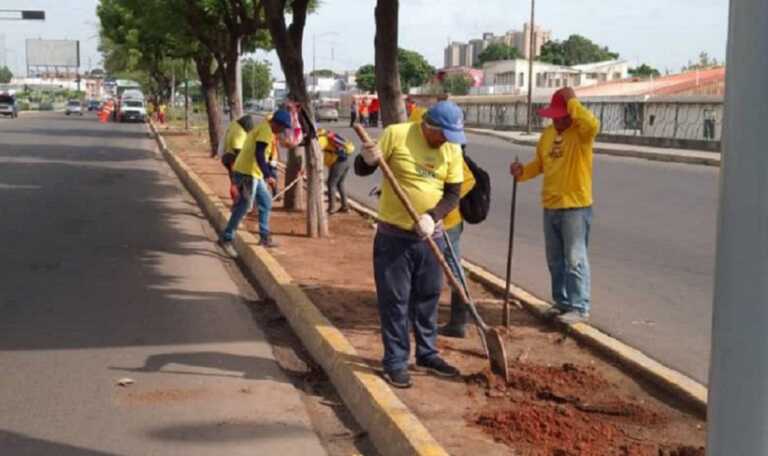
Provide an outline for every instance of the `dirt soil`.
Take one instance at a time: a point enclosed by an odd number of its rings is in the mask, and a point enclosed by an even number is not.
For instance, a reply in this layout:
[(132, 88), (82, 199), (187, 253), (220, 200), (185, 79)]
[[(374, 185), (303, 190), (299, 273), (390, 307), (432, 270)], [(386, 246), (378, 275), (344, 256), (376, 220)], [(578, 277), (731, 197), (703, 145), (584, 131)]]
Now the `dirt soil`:
[[(445, 359), (459, 368), (463, 376), (449, 381), (413, 372), (414, 387), (395, 391), (444, 447), (453, 455), (579, 455), (696, 456), (705, 454), (706, 422), (657, 389), (623, 370), (522, 310), (514, 310), (510, 330), (504, 332), (511, 376), (507, 384), (491, 374), (475, 330), (464, 340), (441, 338), (437, 342)], [(330, 216), (331, 239), (307, 239), (304, 214), (284, 210), (277, 204), (272, 215), (272, 230), (280, 246), (271, 252), (303, 288), (318, 308), (343, 332), (366, 362), (378, 369), (382, 353), (372, 267), (373, 222), (353, 213)], [(167, 143), (212, 187), (223, 201), (229, 202), (227, 175), (217, 161), (206, 156), (207, 142), (202, 132), (187, 136), (177, 131), (166, 131)], [(492, 325), (501, 325), (500, 298), (476, 283), (471, 283), (471, 292), (487, 322)], [(448, 289), (442, 295), (439, 319), (442, 325), (448, 317)], [(247, 221), (249, 229), (256, 231), (256, 220), (251, 216)]]

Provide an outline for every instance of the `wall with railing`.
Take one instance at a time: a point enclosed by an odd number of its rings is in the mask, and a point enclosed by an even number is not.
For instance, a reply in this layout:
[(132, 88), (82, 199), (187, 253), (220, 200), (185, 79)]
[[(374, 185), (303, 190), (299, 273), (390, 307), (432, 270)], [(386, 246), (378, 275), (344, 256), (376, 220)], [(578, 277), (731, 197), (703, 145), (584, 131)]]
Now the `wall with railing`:
[[(582, 103), (601, 121), (600, 141), (719, 151), (723, 116), (723, 103), (721, 97), (678, 97), (672, 98), (632, 99), (588, 98), (582, 99)], [(464, 109), (466, 125), (470, 127), (487, 128), (502, 130), (521, 130), (527, 128), (527, 101), (519, 97), (457, 97), (452, 99)], [(545, 120), (536, 115), (536, 111), (547, 104), (548, 100), (535, 100), (533, 104), (534, 111), (533, 124), (534, 129), (542, 129)]]

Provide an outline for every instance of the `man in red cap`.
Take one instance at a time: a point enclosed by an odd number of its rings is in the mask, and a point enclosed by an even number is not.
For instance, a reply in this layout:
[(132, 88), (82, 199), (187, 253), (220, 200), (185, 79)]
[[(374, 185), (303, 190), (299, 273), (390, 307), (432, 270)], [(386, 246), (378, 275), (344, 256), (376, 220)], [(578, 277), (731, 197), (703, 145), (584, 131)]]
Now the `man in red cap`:
[(553, 306), (548, 313), (566, 323), (574, 323), (586, 320), (589, 316), (590, 306), (590, 271), (587, 252), (592, 216), (592, 174), (593, 144), (600, 127), (599, 122), (589, 110), (584, 107), (576, 97), (572, 88), (568, 87), (556, 91), (549, 106), (538, 111), (539, 116), (552, 119), (552, 124), (543, 130), (533, 160), (524, 166), (517, 162), (512, 163), (510, 173), (522, 183), (543, 173), (542, 199), (547, 263), (551, 276)]

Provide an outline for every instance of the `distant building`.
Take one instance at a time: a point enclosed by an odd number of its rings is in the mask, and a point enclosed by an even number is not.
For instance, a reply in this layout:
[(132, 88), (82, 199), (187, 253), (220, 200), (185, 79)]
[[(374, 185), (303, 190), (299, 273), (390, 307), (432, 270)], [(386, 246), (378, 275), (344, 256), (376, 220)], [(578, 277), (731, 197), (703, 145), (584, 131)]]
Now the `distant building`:
[[(529, 23), (524, 23), (522, 31), (518, 31), (512, 30), (501, 36), (497, 36), (492, 33), (484, 33), (480, 39), (474, 39), (469, 41), (469, 43), (455, 42), (450, 43), (445, 49), (444, 56), (444, 68), (464, 66), (470, 67), (475, 65), (479, 60), (480, 53), (492, 44), (503, 44), (517, 48), (520, 56), (526, 59), (530, 56), (530, 27)], [(534, 46), (535, 56), (539, 56), (541, 48), (546, 42), (551, 40), (551, 31), (546, 31), (538, 26), (534, 26)]]
[[(576, 87), (591, 86), (603, 82), (626, 79), (628, 75), (628, 63), (620, 60), (608, 61), (570, 67), (556, 65), (535, 61), (533, 65), (533, 90), (538, 94), (548, 94), (564, 86)], [(474, 94), (523, 94), (527, 92), (529, 73), (529, 61), (524, 59), (488, 62), (483, 66), (484, 76), (483, 86), (473, 89)]]

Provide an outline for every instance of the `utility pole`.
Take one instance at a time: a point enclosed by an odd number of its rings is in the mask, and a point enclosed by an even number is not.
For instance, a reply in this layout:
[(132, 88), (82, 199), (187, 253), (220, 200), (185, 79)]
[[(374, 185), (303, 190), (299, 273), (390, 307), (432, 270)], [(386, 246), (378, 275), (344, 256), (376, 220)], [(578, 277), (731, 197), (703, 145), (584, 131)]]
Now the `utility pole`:
[(707, 455), (716, 456), (768, 455), (768, 345), (765, 334), (768, 323), (768, 249), (768, 194), (765, 190), (768, 179), (768, 162), (763, 135), (765, 119), (768, 115), (768, 85), (768, 61), (757, 57), (768, 55), (768, 3), (764, 0), (730, 0), (725, 107), (722, 141), (723, 162), (720, 171), (720, 186), (712, 334), (712, 347), (709, 382), (708, 435)]
[(189, 129), (189, 81), (187, 72), (188, 66), (188, 62), (185, 58), (184, 65), (184, 75), (185, 97), (185, 106), (184, 110), (185, 130), (188, 131)]
[(528, 75), (527, 122), (527, 133), (529, 136), (532, 132), (533, 104), (532, 106), (533, 81), (534, 76), (533, 71), (533, 63), (535, 56), (535, 41), (534, 43), (535, 36), (534, 32), (535, 6), (535, 0), (531, 0), (531, 15), (529, 33), (530, 36), (529, 41), (529, 71)]

